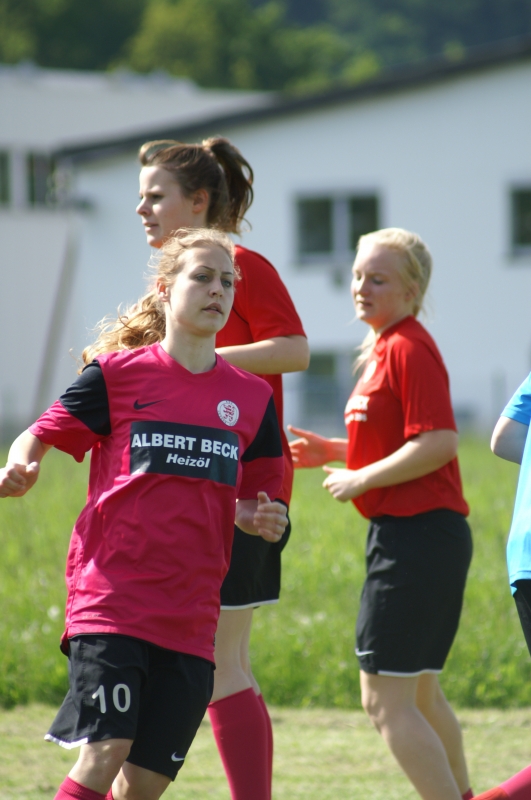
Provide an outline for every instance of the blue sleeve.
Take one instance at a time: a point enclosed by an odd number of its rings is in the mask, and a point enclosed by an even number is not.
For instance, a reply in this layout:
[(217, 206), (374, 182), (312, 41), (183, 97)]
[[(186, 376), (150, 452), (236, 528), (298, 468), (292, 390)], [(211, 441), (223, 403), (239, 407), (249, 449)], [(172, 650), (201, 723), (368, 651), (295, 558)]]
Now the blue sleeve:
[(531, 373), (521, 385), (501, 413), (501, 415), (509, 418), (526, 425), (529, 426), (531, 422)]

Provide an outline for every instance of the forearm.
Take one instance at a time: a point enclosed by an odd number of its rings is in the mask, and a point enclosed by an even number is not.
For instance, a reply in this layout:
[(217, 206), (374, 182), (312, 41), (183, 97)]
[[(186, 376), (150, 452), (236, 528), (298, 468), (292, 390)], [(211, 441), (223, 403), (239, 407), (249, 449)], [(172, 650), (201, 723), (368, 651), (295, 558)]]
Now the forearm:
[(515, 420), (505, 417), (500, 417), (494, 429), (491, 440), (491, 448), (494, 454), (503, 459), (520, 464), (522, 459), (529, 428), (528, 426)]
[(52, 447), (43, 443), (27, 429), (14, 441), (10, 448), (8, 456), (8, 462), (25, 465), (35, 462), (40, 464), (44, 456)]
[(327, 461), (337, 461), (346, 463), (347, 457), (348, 440), (339, 438), (330, 438), (328, 442), (329, 451)]
[(296, 336), (278, 337), (242, 345), (235, 345), (219, 348), (215, 350), (231, 364), (255, 374), (279, 374), (306, 370), (309, 363), (309, 351), (308, 342), (304, 336)]
[(295, 468), (313, 468), (321, 466), (333, 461), (347, 462), (348, 440), (340, 438), (327, 438), (307, 430), (288, 425), (288, 430), (299, 438), (290, 442), (290, 449)]
[(27, 430), (15, 440), (10, 449), (5, 467), (0, 467), (0, 498), (15, 497), (21, 497), (32, 488), (38, 478), (41, 460), (50, 447), (44, 444)]
[(458, 436), (454, 431), (446, 430), (426, 432), (405, 443), (402, 447), (390, 455), (357, 471), (363, 482), (364, 487), (363, 491), (400, 484), (422, 477), (435, 471), (444, 466), (455, 457), (457, 450)]

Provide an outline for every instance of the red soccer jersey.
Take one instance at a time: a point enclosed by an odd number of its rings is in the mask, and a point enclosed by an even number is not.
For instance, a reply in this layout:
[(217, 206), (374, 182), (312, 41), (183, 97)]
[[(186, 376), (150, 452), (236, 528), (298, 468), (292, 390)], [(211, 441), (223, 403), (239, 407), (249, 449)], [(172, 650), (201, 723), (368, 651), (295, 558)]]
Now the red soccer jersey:
[[(237, 283), (234, 304), (227, 323), (216, 336), (216, 345), (220, 347), (253, 343), (276, 337), (296, 335), (306, 336), (301, 321), (286, 288), (273, 265), (257, 253), (240, 246), (236, 246), (236, 262), (240, 269), (242, 280)], [(282, 445), (285, 460), (284, 481), (278, 497), (289, 505), (293, 481), (293, 464), (287, 439), (283, 427), (283, 408), (282, 375), (260, 375), (272, 387), (275, 405), (281, 431)]]
[[(456, 430), (450, 399), (448, 376), (441, 356), (431, 336), (414, 317), (409, 316), (385, 331), (379, 338), (346, 406), (345, 417), (348, 435), (347, 467), (354, 470), (378, 461), (396, 451), (407, 441), (422, 432), (444, 429)], [(463, 497), (457, 457), (443, 467), (420, 478), (393, 486), (370, 490), (352, 501), (358, 509), (367, 519), (383, 515), (407, 516), (441, 508), (451, 509), (466, 515), (470, 511)]]
[(79, 462), (92, 447), (88, 500), (74, 528), (67, 560), (66, 580), (68, 589), (65, 638), (78, 634), (115, 633), (140, 638), (166, 648), (213, 660), (213, 644), (219, 610), (219, 591), (230, 562), (236, 498), (255, 499), (260, 489), (276, 497), (283, 477), (283, 459), (279, 431), (270, 387), (261, 380), (232, 366), (218, 356), (215, 368), (202, 374), (191, 374), (158, 345), (108, 354), (89, 365), (65, 394), (29, 429), (42, 441), (70, 454)]

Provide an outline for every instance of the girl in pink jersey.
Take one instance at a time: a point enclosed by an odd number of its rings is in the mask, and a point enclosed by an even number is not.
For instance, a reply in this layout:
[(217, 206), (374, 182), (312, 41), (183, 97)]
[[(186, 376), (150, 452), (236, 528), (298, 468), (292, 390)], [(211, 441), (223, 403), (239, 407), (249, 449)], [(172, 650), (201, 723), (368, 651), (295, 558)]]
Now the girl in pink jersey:
[[(233, 800), (271, 800), (273, 744), (271, 721), (249, 660), (249, 643), (254, 608), (279, 601), (281, 552), (288, 539), (290, 527), (278, 544), (252, 539), (241, 532), (236, 524), (230, 569), (221, 588), (221, 613), (216, 636), (216, 667), (213, 699), (209, 711), (215, 737), (228, 779)], [(213, 226), (232, 233), (239, 233), (243, 218), (252, 201), (253, 170), (237, 149), (226, 139), (215, 137), (198, 144), (185, 144), (174, 141), (147, 142), (141, 149), (140, 202), (136, 210), (142, 219), (148, 243), (158, 249), (172, 232), (182, 226)], [(226, 326), (216, 337), (217, 351), (230, 363), (260, 376), (271, 385), (281, 431), (285, 470), (283, 483), (276, 497), (288, 507), (291, 498), (293, 467), (288, 443), (282, 428), (282, 373), (307, 369), (309, 361), (309, 349), (302, 325), (289, 295), (274, 267), (259, 254), (237, 245), (236, 258), (241, 274), (233, 308)]]
[[(271, 389), (265, 382), (228, 364), (215, 351), (215, 338), (231, 312), (236, 274), (232, 241), (222, 232), (195, 229), (181, 231), (162, 247), (153, 294), (159, 311), (141, 309), (105, 328), (93, 351), (101, 354), (89, 362), (74, 384), (11, 447), (6, 467), (0, 470), (0, 497), (22, 497), (36, 482), (44, 455), (53, 445), (80, 460), (92, 449), (88, 499), (73, 531), (67, 562), (67, 608), (62, 650), (69, 655), (70, 690), (46, 738), (68, 748), (81, 746), (79, 758), (58, 791), (55, 800), (157, 800), (177, 774), (208, 705), (213, 687), (213, 644), (219, 610), (219, 590), (229, 565), (235, 518), (242, 531), (279, 542), (288, 521), (284, 504), (268, 500), (279, 492), (283, 475), (282, 447)], [(163, 311), (165, 330), (156, 327)]]
[(361, 236), (353, 269), (352, 294), (358, 318), (371, 326), (358, 363), (361, 375), (344, 412), (349, 439), (328, 439), (306, 431), (290, 429), (301, 438), (291, 443), (296, 467), (323, 466), (330, 461), (345, 461), (347, 469), (326, 466), (325, 488), (341, 503), (350, 500), (370, 522), (366, 549), (367, 571), (356, 628), (356, 653), (360, 667), (362, 705), (423, 800), (467, 800), (472, 797), (458, 723), (437, 682), (457, 630), (472, 545), (456, 456), (457, 434), (451, 406), (447, 372), (433, 339), (417, 320), (431, 272), (431, 257), (420, 237), (407, 231), (391, 228)]

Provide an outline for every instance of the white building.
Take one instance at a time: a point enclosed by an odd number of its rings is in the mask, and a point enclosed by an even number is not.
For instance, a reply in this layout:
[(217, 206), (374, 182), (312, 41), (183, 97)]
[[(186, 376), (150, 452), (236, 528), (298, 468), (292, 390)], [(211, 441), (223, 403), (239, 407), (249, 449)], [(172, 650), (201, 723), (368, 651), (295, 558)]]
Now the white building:
[[(90, 230), (77, 213), (50, 204), (50, 191), (55, 172), (54, 151), (70, 143), (85, 143), (112, 137), (121, 139), (152, 127), (198, 124), (214, 116), (268, 106), (275, 97), (264, 93), (198, 89), (192, 82), (157, 73), (141, 76), (125, 72), (103, 74), (41, 69), (27, 63), (17, 66), (0, 66), (0, 318), (4, 334), (0, 357), (0, 438), (6, 439), (27, 422), (70, 381), (75, 372), (75, 363), (67, 351), (79, 352), (79, 343), (86, 338), (85, 324), (92, 325), (102, 309), (113, 310), (116, 294), (104, 297), (107, 281), (101, 283), (102, 302), (93, 306), (86, 317), (75, 319), (75, 309), (81, 308), (79, 295), (85, 276), (77, 270), (77, 221), (81, 222), (83, 245)], [(136, 175), (131, 183), (125, 179), (117, 196), (126, 209), (137, 195)], [(145, 261), (145, 247), (140, 236), (136, 291), (142, 289), (141, 274)], [(106, 248), (105, 238), (97, 231), (96, 238)], [(113, 228), (113, 220), (108, 216), (103, 225)], [(103, 210), (97, 192), (98, 212)]]
[[(72, 254), (63, 260), (63, 278), (56, 287), (63, 243), (46, 253), (46, 267), (24, 261), (24, 280), (7, 267), (13, 329), (27, 327), (25, 293), (30, 284), (38, 301), (31, 309), (29, 325), (39, 353), (21, 351), (7, 379), (2, 365), (0, 380), (14, 392), (27, 385), (25, 373), (40, 366), (41, 376), (27, 405), (14, 395), (20, 419), (58, 394), (73, 374), (68, 349), (78, 353), (89, 338), (87, 329), (119, 303), (134, 299), (143, 290), (142, 277), (149, 254), (135, 210), (138, 167), (135, 151), (144, 140), (170, 137), (191, 141), (216, 132), (231, 138), (255, 169), (255, 202), (248, 215), (253, 228), (242, 242), (264, 254), (277, 266), (295, 301), (309, 336), (313, 357), (309, 373), (288, 379), (288, 420), (334, 428), (350, 383), (351, 352), (366, 332), (354, 319), (348, 287), (350, 267), (357, 235), (375, 227), (402, 226), (419, 232), (433, 251), (435, 266), (428, 323), (449, 368), (455, 410), (460, 421), (487, 430), (509, 394), (531, 369), (531, 169), (531, 41), (506, 42), (473, 53), (459, 62), (437, 61), (385, 75), (367, 85), (306, 98), (269, 100), (267, 107), (212, 114), (199, 122), (156, 124), (139, 132), (61, 147), (54, 156), (71, 175), (72, 196), (81, 210), (71, 212)], [(12, 257), (19, 263), (27, 246), (38, 252), (40, 246), (21, 229)], [(66, 225), (64, 210), (46, 210), (48, 224)]]

